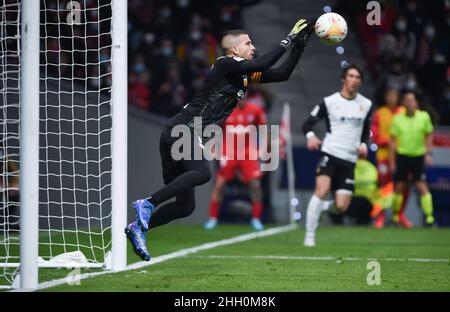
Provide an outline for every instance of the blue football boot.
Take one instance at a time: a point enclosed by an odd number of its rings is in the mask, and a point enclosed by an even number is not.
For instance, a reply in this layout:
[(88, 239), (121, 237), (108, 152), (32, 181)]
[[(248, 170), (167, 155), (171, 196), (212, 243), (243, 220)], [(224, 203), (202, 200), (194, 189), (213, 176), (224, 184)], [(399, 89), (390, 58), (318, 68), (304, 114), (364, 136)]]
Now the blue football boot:
[(209, 230), (211, 230), (218, 226), (218, 220), (215, 218), (210, 218), (204, 225), (204, 229)]
[(251, 221), (251, 225), (256, 231), (260, 231), (264, 230), (264, 226), (261, 222), (259, 218), (252, 218)]
[(125, 228), (125, 233), (133, 248), (133, 250), (139, 257), (145, 261), (149, 261), (151, 258), (146, 246), (146, 241), (145, 236), (136, 222), (134, 222), (130, 224)]
[(155, 208), (156, 207), (152, 204), (146, 199), (141, 199), (134, 202), (133, 206), (136, 212), (136, 220), (142, 231), (144, 232), (148, 231), (150, 219), (152, 213)]

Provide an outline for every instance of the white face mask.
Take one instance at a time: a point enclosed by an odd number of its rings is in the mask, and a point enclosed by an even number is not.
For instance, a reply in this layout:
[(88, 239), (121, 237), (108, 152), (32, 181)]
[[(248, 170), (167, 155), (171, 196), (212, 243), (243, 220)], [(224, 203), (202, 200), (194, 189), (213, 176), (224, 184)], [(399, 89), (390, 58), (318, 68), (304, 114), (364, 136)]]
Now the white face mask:
[(163, 55), (167, 56), (171, 56), (173, 51), (171, 47), (164, 47), (163, 49), (162, 47), (162, 51), (161, 49)]
[(396, 24), (397, 30), (401, 32), (402, 32), (406, 31), (407, 27), (407, 25), (405, 21), (403, 20), (399, 20)]
[(435, 35), (435, 30), (433, 26), (427, 26), (424, 30), (425, 35), (430, 39), (433, 39)]
[(177, 3), (180, 8), (186, 8), (189, 4), (189, 0), (177, 0)]
[(165, 18), (169, 18), (171, 15), (171, 10), (166, 8), (164, 9), (160, 12), (161, 16)]
[(153, 33), (146, 33), (144, 37), (145, 42), (148, 44), (153, 44), (155, 39), (155, 37)]
[(408, 79), (406, 83), (405, 84), (405, 88), (408, 90), (415, 90), (417, 86), (417, 85), (414, 79)]
[(190, 36), (191, 40), (195, 41), (199, 41), (201, 38), (201, 33), (198, 31), (194, 31), (192, 32), (191, 32)]

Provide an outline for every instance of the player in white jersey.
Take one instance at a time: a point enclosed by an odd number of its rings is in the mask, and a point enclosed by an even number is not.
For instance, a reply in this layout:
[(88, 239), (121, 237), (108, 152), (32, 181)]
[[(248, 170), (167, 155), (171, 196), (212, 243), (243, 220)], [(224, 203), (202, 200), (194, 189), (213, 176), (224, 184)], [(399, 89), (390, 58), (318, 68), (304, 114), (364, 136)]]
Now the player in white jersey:
[[(340, 91), (324, 98), (321, 104), (315, 106), (303, 127), (307, 140), (307, 149), (312, 150), (320, 150), (320, 157), (316, 173), (315, 191), (308, 204), (306, 218), (306, 233), (303, 245), (310, 247), (315, 246), (315, 233), (318, 225), (321, 212), (329, 209), (343, 214), (349, 206), (354, 188), (354, 169), (358, 156), (367, 156), (367, 146), (370, 133), (370, 117), (372, 110), (372, 102), (357, 92), (363, 81), (363, 72), (357, 65), (350, 65), (342, 71), (342, 87)], [(312, 129), (316, 122), (325, 118), (327, 128), (327, 132), (322, 142), (315, 134)], [(325, 200), (330, 190), (334, 192), (334, 200), (330, 201)]]

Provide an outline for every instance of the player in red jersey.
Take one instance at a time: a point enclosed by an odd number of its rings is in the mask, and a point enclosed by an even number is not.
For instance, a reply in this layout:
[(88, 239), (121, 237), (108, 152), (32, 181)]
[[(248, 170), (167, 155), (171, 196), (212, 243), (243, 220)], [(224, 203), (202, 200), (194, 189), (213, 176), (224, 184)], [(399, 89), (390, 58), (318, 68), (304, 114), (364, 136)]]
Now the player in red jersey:
[[(262, 193), (260, 180), (262, 176), (260, 168), (260, 163), (256, 157), (258, 154), (258, 148), (256, 138), (249, 134), (250, 126), (266, 125), (267, 121), (264, 109), (248, 100), (240, 102), (229, 117), (226, 119), (223, 127), (224, 131), (222, 154), (220, 162), (220, 167), (216, 174), (216, 179), (209, 206), (209, 219), (204, 226), (205, 229), (212, 229), (217, 226), (219, 213), (219, 209), (222, 198), (224, 186), (238, 175), (241, 181), (249, 186), (252, 205), (252, 214), (251, 225), (256, 230), (263, 230), (265, 226), (261, 223), (262, 205)], [(245, 157), (238, 157), (238, 143), (241, 139), (245, 144), (245, 150), (241, 155)], [(227, 136), (234, 139), (227, 142)]]

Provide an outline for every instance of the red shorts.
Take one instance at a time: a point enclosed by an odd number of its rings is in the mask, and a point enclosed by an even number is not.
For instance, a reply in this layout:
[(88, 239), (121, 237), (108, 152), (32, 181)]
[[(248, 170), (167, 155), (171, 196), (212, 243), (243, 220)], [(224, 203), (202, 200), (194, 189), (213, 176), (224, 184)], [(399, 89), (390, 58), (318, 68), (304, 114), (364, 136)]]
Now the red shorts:
[(252, 180), (257, 179), (261, 179), (262, 175), (260, 168), (260, 164), (258, 160), (226, 160), (224, 159), (220, 161), (220, 168), (217, 173), (217, 175), (224, 177), (226, 181), (231, 181), (236, 175), (239, 170), (240, 174), (240, 179), (243, 183), (247, 183)]

